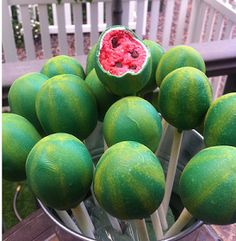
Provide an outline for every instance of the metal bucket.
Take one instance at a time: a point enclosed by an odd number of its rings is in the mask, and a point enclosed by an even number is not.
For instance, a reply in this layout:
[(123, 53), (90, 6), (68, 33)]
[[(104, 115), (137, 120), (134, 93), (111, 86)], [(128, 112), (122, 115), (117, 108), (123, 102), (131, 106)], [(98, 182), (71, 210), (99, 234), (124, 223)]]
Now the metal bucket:
[[(198, 152), (204, 147), (202, 136), (194, 130), (189, 131), (185, 131), (183, 137), (177, 169), (170, 204), (170, 209), (175, 220), (179, 215), (183, 208), (181, 201), (178, 195), (178, 184), (181, 172), (188, 161)], [(91, 218), (94, 223), (96, 240), (103, 241), (122, 241), (120, 240), (135, 241), (137, 240), (134, 235), (135, 231), (130, 223), (125, 221), (119, 221), (122, 228), (123, 234), (120, 234), (115, 230), (106, 222), (103, 223), (103, 218), (106, 215), (104, 210), (94, 204), (91, 197), (88, 196), (84, 203), (89, 213)], [(102, 125), (100, 122), (95, 130), (85, 142), (96, 164), (103, 152), (104, 145), (102, 135)], [(40, 200), (38, 200), (40, 205), (46, 214), (60, 227), (65, 231), (82, 241), (91, 241), (95, 239), (88, 238), (84, 235), (77, 232), (66, 226), (53, 209), (45, 206)], [(158, 158), (161, 162), (165, 172), (167, 170), (168, 162), (170, 155), (172, 139), (173, 139), (173, 128), (168, 126), (164, 141), (162, 143)], [(188, 235), (201, 226), (203, 222), (195, 219), (182, 231), (178, 235), (165, 239), (161, 239), (164, 241), (173, 241), (178, 240)], [(67, 211), (74, 222), (75, 220), (70, 210)], [(150, 219), (146, 219), (146, 224), (151, 225)], [(149, 234), (149, 236), (155, 234)]]

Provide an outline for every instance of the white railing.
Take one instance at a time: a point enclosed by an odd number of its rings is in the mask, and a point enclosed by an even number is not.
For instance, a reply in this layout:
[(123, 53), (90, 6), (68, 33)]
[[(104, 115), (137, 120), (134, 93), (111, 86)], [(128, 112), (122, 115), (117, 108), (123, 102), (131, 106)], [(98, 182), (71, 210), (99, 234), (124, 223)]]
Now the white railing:
[[(179, 7), (175, 4), (175, 0), (165, 0), (161, 9), (161, 0), (137, 0), (139, 1), (122, 0), (123, 7), (122, 24), (126, 25), (135, 30), (139, 36), (151, 39), (158, 42), (165, 48), (171, 45), (191, 43), (233, 38), (235, 37), (236, 15), (235, 5), (230, 4), (228, 0), (183, 0), (179, 1)], [(95, 0), (91, 3), (77, 3), (73, 0), (63, 0), (59, 6), (56, 0), (2, 0), (3, 14), (3, 46), (6, 62), (17, 61), (16, 49), (12, 30), (10, 6), (14, 5), (18, 6), (18, 18), (22, 23), (23, 27), (25, 47), (27, 59), (36, 59), (35, 52), (34, 40), (32, 36), (32, 27), (29, 20), (39, 18), (43, 53), (45, 58), (52, 56), (50, 34), (57, 34), (59, 44), (60, 54), (68, 54), (67, 33), (75, 33), (75, 55), (84, 54), (84, 47), (83, 43), (84, 33), (90, 33), (90, 45), (96, 43), (99, 35), (106, 27), (111, 25), (111, 0)], [(52, 8), (53, 25), (48, 24), (48, 3)], [(149, 12), (148, 10), (148, 4), (151, 4)]]

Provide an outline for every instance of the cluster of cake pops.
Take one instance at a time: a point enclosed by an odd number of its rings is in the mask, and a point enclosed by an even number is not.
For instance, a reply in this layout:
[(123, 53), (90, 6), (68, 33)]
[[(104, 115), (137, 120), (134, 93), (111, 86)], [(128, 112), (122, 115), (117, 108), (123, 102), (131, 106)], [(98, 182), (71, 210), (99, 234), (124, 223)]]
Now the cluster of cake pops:
[[(140, 241), (150, 240), (148, 234), (144, 219), (151, 217), (157, 240), (178, 234), (193, 217), (214, 224), (230, 224), (236, 221), (236, 93), (227, 94), (212, 102), (212, 92), (211, 85), (205, 73), (205, 64), (198, 52), (191, 47), (183, 46), (174, 47), (164, 53), (163, 47), (150, 40), (141, 41), (132, 31), (123, 26), (114, 26), (103, 32), (97, 43), (88, 55), (85, 75), (83, 68), (74, 58), (66, 56), (57, 56), (46, 62), (39, 73), (29, 73), (17, 79), (9, 90), (9, 102), (12, 113), (3, 113), (3, 178), (12, 181), (26, 180), (34, 194), (44, 205), (55, 209), (61, 219), (74, 230), (82, 233), (91, 238), (96, 238), (94, 225), (83, 203), (86, 197), (92, 195), (94, 204), (103, 208), (114, 229), (118, 232), (123, 233), (119, 220), (134, 220)], [(203, 124), (204, 128), (203, 136), (207, 148), (203, 149), (190, 160), (182, 172), (179, 184), (179, 195), (185, 208), (176, 223), (167, 230), (166, 217), (169, 207), (180, 149), (184, 131), (196, 128)], [(94, 130), (98, 121), (103, 122), (104, 152), (98, 162), (94, 163), (86, 145), (86, 140)], [(174, 132), (168, 169), (164, 171), (158, 156), (169, 125), (174, 126)], [(154, 91), (158, 94), (158, 110), (148, 101), (143, 98), (144, 94)], [(71, 209), (78, 226), (73, 224), (67, 209)]]

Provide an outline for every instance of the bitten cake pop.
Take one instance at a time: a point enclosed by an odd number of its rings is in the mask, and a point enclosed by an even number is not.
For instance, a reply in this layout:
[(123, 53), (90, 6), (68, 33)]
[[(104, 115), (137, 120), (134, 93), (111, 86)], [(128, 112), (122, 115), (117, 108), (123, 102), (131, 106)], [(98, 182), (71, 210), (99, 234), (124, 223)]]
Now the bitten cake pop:
[(35, 109), (35, 102), (36, 96), (38, 92), (41, 87), (46, 81), (48, 77), (40, 73), (35, 72), (33, 73), (29, 73), (22, 76), (15, 80), (10, 88), (8, 96), (9, 104), (12, 113), (18, 114), (24, 117), (30, 121), (40, 132), (42, 132), (42, 128), (37, 117)]
[(211, 103), (212, 97), (212, 91), (210, 83), (208, 79), (204, 73), (197, 69), (192, 67), (183, 67), (175, 70), (168, 74), (163, 81), (160, 88), (159, 97), (159, 105), (161, 113), (165, 120), (169, 123), (175, 127), (180, 130), (188, 130), (196, 127), (200, 125)]
[(76, 207), (85, 197), (89, 190), (92, 181), (93, 173), (93, 166), (91, 157), (85, 145), (78, 139), (70, 134), (62, 133), (56, 133), (46, 137), (37, 143), (31, 151), (27, 159), (26, 166), (26, 172), (28, 184), (36, 196), (44, 203), (50, 207), (62, 210)]
[(158, 146), (162, 133), (162, 128), (160, 116), (154, 107), (147, 101), (139, 97), (129, 96), (131, 97), (126, 97), (116, 102), (110, 107), (105, 116), (104, 121), (103, 131), (105, 140), (108, 146), (110, 146), (118, 142), (127, 140), (140, 142), (155, 152)]
[(96, 73), (95, 69), (94, 69), (90, 71), (85, 80), (85, 82), (89, 87), (92, 91), (96, 99), (97, 104), (98, 108), (98, 119), (102, 122), (107, 111), (112, 104), (120, 98), (108, 91), (99, 79)]
[(41, 70), (41, 73), (49, 77), (50, 78), (57, 75), (66, 74), (73, 74), (78, 76), (82, 78), (83, 79), (85, 78), (85, 74), (82, 65), (74, 58), (69, 56), (63, 55), (58, 55), (60, 56), (53, 57), (48, 60), (43, 66)]
[(156, 71), (156, 81), (158, 86), (161, 86), (161, 84), (163, 80), (169, 73), (178, 68), (187, 66), (192, 67), (194, 67), (205, 73), (206, 71), (205, 64), (203, 59), (199, 53), (193, 48), (192, 47), (183, 45), (179, 45), (171, 48), (163, 55)]
[(42, 126), (46, 133), (50, 134), (58, 132), (64, 132), (72, 134), (78, 137), (82, 140), (84, 139), (92, 132), (96, 125), (97, 121), (97, 107), (95, 98), (93, 94), (85, 82), (79, 77), (74, 75), (68, 74), (58, 75), (49, 79), (42, 87), (38, 93), (36, 99), (36, 112), (40, 122)]
[(107, 212), (116, 217), (122, 219), (138, 219), (147, 217), (155, 211), (161, 203), (164, 193), (164, 175), (163, 170), (159, 161), (153, 152), (145, 146), (137, 142), (129, 141), (125, 141), (116, 144), (111, 147), (103, 154), (98, 163), (95, 170), (93, 186), (95, 195), (99, 203)]
[(25, 180), (26, 176), (25, 171), (25, 165), (27, 157), (33, 146), (42, 138), (34, 127), (28, 120), (23, 117), (16, 114), (8, 113), (2, 113), (2, 156), (3, 178), (10, 181), (20, 181)]
[(104, 31), (100, 36), (97, 44), (96, 55), (95, 67), (98, 77), (107, 88), (116, 95), (123, 96), (135, 94), (145, 86), (149, 79), (151, 74), (151, 56), (150, 52), (143, 42), (138, 38), (134, 32), (123, 26), (112, 26)]
[(206, 115), (204, 125), (204, 141), (207, 147), (208, 146), (223, 145), (227, 145), (236, 146), (236, 92), (232, 93), (226, 94), (216, 99), (211, 105)]

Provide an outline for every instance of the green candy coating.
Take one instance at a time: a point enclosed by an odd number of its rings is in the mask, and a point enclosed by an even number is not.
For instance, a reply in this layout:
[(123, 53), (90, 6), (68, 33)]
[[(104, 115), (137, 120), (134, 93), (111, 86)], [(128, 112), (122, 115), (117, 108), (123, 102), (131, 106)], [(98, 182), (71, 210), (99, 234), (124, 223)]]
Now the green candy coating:
[(86, 74), (87, 76), (90, 72), (91, 71), (95, 68), (95, 60), (96, 52), (97, 44), (94, 44), (90, 50), (87, 56), (86, 63)]
[(161, 119), (159, 114), (153, 106), (147, 101), (139, 97), (129, 96), (131, 97), (126, 97), (116, 102), (110, 107), (105, 116), (104, 121), (103, 129), (104, 137), (108, 146), (114, 145), (116, 143), (122, 141), (136, 141), (141, 143), (145, 145), (154, 152), (155, 152), (159, 144), (162, 133), (162, 128)]
[(64, 210), (76, 207), (85, 197), (89, 190), (92, 182), (93, 174), (93, 168), (92, 159), (85, 145), (78, 139), (70, 134), (62, 133), (58, 133), (47, 136), (36, 144), (29, 154), (26, 164), (26, 169), (27, 181), (34, 194), (45, 204), (50, 207), (55, 208), (60, 210)]
[(146, 217), (153, 213), (159, 206), (164, 196), (164, 173), (160, 163), (154, 153), (145, 146), (137, 142), (129, 141), (125, 141), (116, 144), (108, 149), (101, 157), (96, 167), (93, 186), (95, 195), (100, 205), (110, 214), (120, 219), (137, 219)]
[[(136, 94), (139, 91), (145, 86), (149, 79), (151, 74), (151, 69), (152, 65), (151, 61), (151, 55), (144, 43), (139, 39), (135, 33), (126, 27), (117, 25), (118, 26), (113, 26), (106, 29), (100, 36), (98, 42), (96, 51), (96, 55), (95, 68), (98, 76), (101, 81), (110, 91), (116, 95), (120, 96), (124, 96)], [(104, 69), (101, 64), (99, 60), (100, 50), (103, 44), (103, 39), (105, 35), (109, 32), (113, 31), (117, 31), (119, 30), (127, 32), (142, 45), (147, 54), (145, 62), (144, 62), (141, 70), (136, 73), (132, 71), (128, 71), (123, 74), (119, 76), (112, 74)]]
[(93, 93), (96, 99), (98, 108), (98, 119), (102, 122), (107, 111), (112, 104), (119, 99), (119, 97), (113, 94), (105, 88), (105, 87), (99, 79), (96, 73), (95, 69), (94, 69), (90, 71), (85, 80), (85, 81)]
[(26, 176), (25, 171), (25, 165), (27, 157), (29, 153), (33, 147), (41, 138), (41, 137), (35, 128), (28, 120), (21, 116), (16, 114), (8, 113), (3, 113), (2, 116), (2, 160), (3, 174), (3, 178), (10, 181), (21, 181), (25, 180)]
[(97, 110), (96, 101), (94, 96), (89, 88), (85, 82), (78, 76), (73, 75), (69, 74), (60, 75), (50, 78), (42, 87), (38, 93), (36, 99), (36, 112), (40, 122), (42, 126), (46, 133), (50, 134), (58, 132), (64, 132), (75, 135), (82, 140), (86, 138), (92, 132), (96, 125), (97, 121)]
[(206, 115), (204, 125), (204, 139), (206, 146), (225, 145), (236, 146), (236, 92), (232, 93), (226, 94), (216, 99), (211, 105)]
[(229, 146), (217, 146), (207, 148), (201, 151), (192, 158), (186, 166), (181, 176), (179, 186), (180, 196), (184, 205), (191, 214), (199, 219), (209, 223), (222, 225), (227, 224), (231, 224), (236, 222), (236, 148)]
[(144, 42), (144, 43), (149, 49), (151, 54), (152, 62), (152, 70), (150, 78), (148, 82), (140, 92), (142, 94), (148, 93), (148, 92), (152, 91), (157, 88), (156, 79), (156, 70), (160, 61), (160, 60), (164, 53), (164, 49), (157, 43), (151, 40), (146, 39), (142, 41)]
[(8, 95), (9, 105), (12, 113), (18, 114), (24, 117), (30, 121), (37, 129), (40, 132), (42, 132), (42, 128), (36, 114), (35, 107), (35, 102), (36, 96), (39, 90), (48, 78), (46, 75), (40, 73), (34, 72), (33, 73), (29, 73), (22, 76), (16, 79), (11, 86)]
[(61, 55), (50, 58), (45, 64), (44, 64), (41, 70), (41, 74), (42, 73), (50, 78), (57, 75), (66, 74), (73, 74), (78, 76), (82, 78), (83, 79), (85, 78), (85, 74), (82, 66), (75, 58), (68, 56), (64, 55)]
[(170, 48), (167, 52), (166, 50), (165, 54), (162, 57), (156, 71), (156, 81), (158, 86), (161, 86), (161, 84), (163, 80), (169, 73), (178, 68), (186, 66), (194, 67), (200, 70), (205, 73), (206, 69), (204, 61), (199, 53), (193, 48), (189, 46), (181, 45)]
[(175, 70), (168, 74), (163, 81), (160, 88), (159, 97), (159, 106), (161, 114), (164, 118), (168, 122), (175, 127), (181, 130), (187, 130), (192, 129), (200, 125), (211, 103), (212, 99), (212, 91), (210, 83), (208, 79), (204, 73), (197, 69), (192, 67), (183, 67)]

